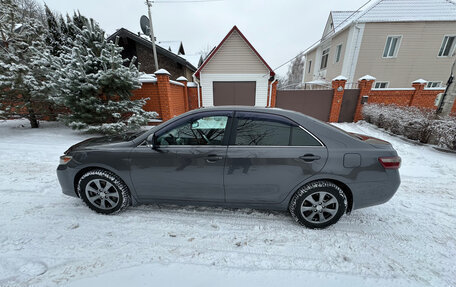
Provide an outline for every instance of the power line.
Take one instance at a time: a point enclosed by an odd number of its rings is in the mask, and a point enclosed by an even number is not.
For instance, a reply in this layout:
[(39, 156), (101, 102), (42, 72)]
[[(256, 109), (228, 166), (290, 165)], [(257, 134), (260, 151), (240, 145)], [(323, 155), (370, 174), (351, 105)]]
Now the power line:
[[(275, 71), (280, 68), (289, 63), (300, 56), (306, 52), (315, 45), (317, 44), (328, 35), (329, 35), (330, 32), (328, 32), (328, 33), (324, 35), (318, 40), (312, 44), (307, 48), (303, 51), (299, 53), (294, 57), (282, 64), (274, 69), (273, 70)], [(368, 1), (351, 14), (339, 24), (335, 27), (333, 28), (334, 30), (343, 24), (350, 18), (369, 3), (373, 0), (368, 0)]]

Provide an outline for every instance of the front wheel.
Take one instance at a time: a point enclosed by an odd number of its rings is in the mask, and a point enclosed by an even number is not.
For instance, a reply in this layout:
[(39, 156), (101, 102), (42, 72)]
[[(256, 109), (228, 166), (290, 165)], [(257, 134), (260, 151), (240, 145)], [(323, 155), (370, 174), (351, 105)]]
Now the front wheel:
[(326, 181), (318, 181), (307, 184), (299, 189), (292, 198), (289, 206), (289, 210), (293, 218), (299, 223), (309, 228), (316, 228), (318, 229), (325, 228), (337, 222), (345, 212), (347, 204), (346, 198), (341, 188), (332, 182)]
[(118, 176), (111, 172), (101, 169), (96, 169), (86, 172), (80, 179), (78, 183), (78, 192), (83, 201), (86, 203), (89, 208), (99, 213), (106, 214), (110, 214), (118, 212), (130, 205), (130, 194), (127, 186)]

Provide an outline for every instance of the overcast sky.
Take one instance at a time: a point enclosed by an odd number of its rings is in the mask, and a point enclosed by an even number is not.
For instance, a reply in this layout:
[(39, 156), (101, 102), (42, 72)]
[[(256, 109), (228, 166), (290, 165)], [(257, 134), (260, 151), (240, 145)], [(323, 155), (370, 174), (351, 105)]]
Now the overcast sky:
[[(186, 54), (196, 53), (204, 49), (208, 46), (216, 46), (233, 26), (236, 25), (268, 63), (274, 69), (306, 48), (321, 37), (330, 10), (356, 10), (368, 0), (283, 0), (279, 1), (263, 0), (228, 0), (212, 2), (170, 3), (162, 3), (169, 0), (161, 0), (160, 3), (153, 3), (152, 14), (154, 30), (157, 41), (176, 40), (182, 40)], [(124, 27), (136, 33), (140, 31), (139, 21), (140, 15), (147, 15), (147, 7), (142, 0), (46, 0), (47, 5), (53, 10), (63, 13), (72, 13), (77, 9), (84, 15), (95, 19), (108, 34), (114, 33), (117, 29)], [(280, 75), (285, 75), (287, 67), (275, 71)]]

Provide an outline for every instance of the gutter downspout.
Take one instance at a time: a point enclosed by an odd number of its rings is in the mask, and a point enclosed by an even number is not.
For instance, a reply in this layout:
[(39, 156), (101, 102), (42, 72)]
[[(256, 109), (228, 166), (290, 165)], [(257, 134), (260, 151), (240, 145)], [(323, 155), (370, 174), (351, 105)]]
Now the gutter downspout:
[(277, 79), (273, 79), (275, 80), (271, 82), (269, 90), (269, 104), (268, 102), (267, 107), (271, 107), (272, 101), (272, 88), (273, 84), (277, 81)]
[(351, 63), (348, 77), (349, 81), (353, 83), (354, 79), (355, 66), (357, 64), (357, 60), (355, 65), (355, 59), (355, 58), (358, 47), (358, 43), (361, 29), (358, 25), (356, 22), (354, 27), (356, 30), (356, 40), (354, 41), (355, 45), (351, 59)]
[(194, 81), (197, 85), (197, 89), (198, 101), (198, 108), (202, 107), (201, 106), (200, 95), (200, 87), (199, 82), (198, 82), (196, 77), (194, 73), (192, 76)]

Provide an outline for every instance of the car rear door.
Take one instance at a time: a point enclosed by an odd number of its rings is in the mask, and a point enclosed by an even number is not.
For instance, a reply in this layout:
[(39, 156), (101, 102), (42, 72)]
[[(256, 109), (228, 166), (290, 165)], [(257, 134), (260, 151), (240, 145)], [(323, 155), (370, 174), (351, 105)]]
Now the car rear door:
[(225, 184), (226, 201), (233, 203), (278, 203), (284, 200), (289, 193), (301, 182), (321, 170), (327, 159), (327, 149), (320, 141), (302, 127), (287, 118), (281, 116), (258, 112), (236, 112), (233, 124), (230, 141), (227, 152), (224, 182)]
[(155, 150), (142, 144), (133, 150), (131, 156), (131, 177), (138, 197), (143, 200), (153, 199), (172, 200), (191, 200), (215, 202), (224, 202), (225, 198), (223, 184), (223, 174), (226, 155), (229, 127), (232, 120), (232, 112), (225, 112), (212, 112), (200, 113), (185, 118), (156, 132), (158, 146)]

